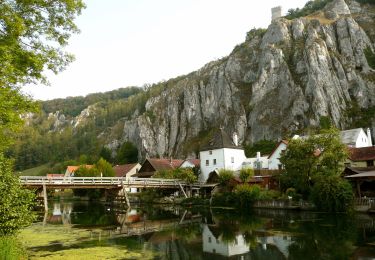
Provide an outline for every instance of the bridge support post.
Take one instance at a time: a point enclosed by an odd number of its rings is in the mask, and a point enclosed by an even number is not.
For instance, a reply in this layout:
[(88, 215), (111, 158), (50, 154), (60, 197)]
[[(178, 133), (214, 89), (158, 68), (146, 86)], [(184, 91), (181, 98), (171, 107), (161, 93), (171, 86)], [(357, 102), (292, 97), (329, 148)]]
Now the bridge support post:
[(129, 209), (130, 208), (131, 208), (130, 202), (128, 196), (128, 194), (126, 190), (125, 186), (122, 186), (122, 188), (124, 195), (126, 203)]
[(189, 198), (188, 197), (183, 187), (180, 182), (178, 183), (181, 190), (185, 197), (185, 198)]
[(43, 184), (43, 194), (44, 204), (45, 212), (48, 212), (48, 207), (47, 192), (46, 186), (47, 185)]

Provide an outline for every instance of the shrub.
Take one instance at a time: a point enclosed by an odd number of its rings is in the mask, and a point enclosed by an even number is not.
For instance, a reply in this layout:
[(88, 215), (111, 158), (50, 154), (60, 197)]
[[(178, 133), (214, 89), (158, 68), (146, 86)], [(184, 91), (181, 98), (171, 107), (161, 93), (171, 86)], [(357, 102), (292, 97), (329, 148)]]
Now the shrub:
[(237, 201), (237, 197), (235, 193), (231, 192), (223, 192), (225, 193), (215, 194), (212, 198), (212, 205), (215, 206), (225, 206), (232, 207), (236, 206)]
[(240, 171), (239, 177), (243, 183), (247, 182), (250, 178), (254, 176), (254, 170), (251, 168), (242, 168)]
[(234, 172), (232, 170), (222, 169), (220, 170), (219, 171), (219, 183), (224, 186), (227, 186), (229, 183), (234, 177)]
[(26, 259), (26, 253), (24, 249), (17, 239), (15, 237), (11, 236), (2, 236), (4, 237), (0, 237), (0, 259), (3, 260), (22, 259)]
[(332, 176), (323, 178), (321, 177), (317, 179), (315, 184), (312, 190), (312, 199), (317, 208), (324, 211), (333, 212), (343, 212), (348, 211), (352, 209), (353, 195), (352, 188), (349, 182), (337, 176)]
[(256, 185), (252, 185), (242, 184), (237, 186), (236, 187), (234, 191), (234, 192), (237, 198), (237, 203), (240, 208), (248, 208), (252, 205), (255, 200), (259, 199), (261, 194), (261, 190), (260, 186)]

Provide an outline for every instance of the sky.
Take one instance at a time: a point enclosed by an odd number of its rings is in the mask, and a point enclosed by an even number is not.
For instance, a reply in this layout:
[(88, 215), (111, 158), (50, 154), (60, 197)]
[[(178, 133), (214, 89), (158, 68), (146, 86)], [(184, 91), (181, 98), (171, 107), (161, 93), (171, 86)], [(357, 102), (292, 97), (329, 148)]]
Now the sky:
[(39, 85), (24, 86), (23, 91), (39, 100), (46, 100), (71, 96), (83, 96), (90, 93), (103, 92), (127, 86), (141, 86), (145, 84), (155, 83), (195, 71), (210, 61), (229, 55), (235, 46), (243, 42), (248, 31), (253, 28), (267, 28), (271, 21), (271, 7), (282, 6), (284, 15), (291, 8), (302, 7), (307, 0), (262, 0), (258, 1), (244, 0), (104, 0), (85, 0), (87, 7), (75, 21), (82, 32), (77, 35), (73, 35), (66, 50), (75, 55), (75, 61), (68, 66), (66, 70), (57, 75), (46, 73), (51, 86)]

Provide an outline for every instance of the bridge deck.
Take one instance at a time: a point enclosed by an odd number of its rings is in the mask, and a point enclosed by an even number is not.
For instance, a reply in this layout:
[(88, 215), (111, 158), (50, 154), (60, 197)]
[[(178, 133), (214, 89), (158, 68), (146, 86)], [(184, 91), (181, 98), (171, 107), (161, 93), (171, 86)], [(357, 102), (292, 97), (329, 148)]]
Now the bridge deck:
[(181, 180), (173, 179), (142, 178), (130, 178), (126, 179), (125, 177), (58, 177), (48, 178), (44, 176), (21, 176), (20, 181), (22, 185), (30, 187), (40, 187), (44, 186), (51, 188), (102, 188), (111, 189), (124, 187), (139, 188), (178, 188), (182, 186), (186, 187), (187, 186), (194, 188), (214, 187), (217, 184), (207, 184), (200, 182), (190, 184)]

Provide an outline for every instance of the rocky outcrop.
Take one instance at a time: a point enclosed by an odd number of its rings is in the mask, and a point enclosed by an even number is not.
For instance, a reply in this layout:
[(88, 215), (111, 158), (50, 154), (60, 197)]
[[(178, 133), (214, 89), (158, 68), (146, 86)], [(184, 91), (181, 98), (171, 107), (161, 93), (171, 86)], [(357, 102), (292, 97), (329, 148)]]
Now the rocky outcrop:
[[(362, 28), (350, 14), (350, 9), (344, 0), (335, 0), (324, 9), (334, 13), (335, 18), (327, 21), (313, 16), (293, 20), (279, 19), (273, 22), (264, 34), (260, 31), (254, 31), (252, 37), (248, 37), (247, 41), (239, 46), (226, 58), (210, 63), (201, 69), (179, 80), (175, 85), (148, 101), (146, 107), (147, 113), (124, 123), (124, 139), (134, 140), (144, 153), (153, 156), (179, 156), (191, 152), (184, 149), (189, 141), (203, 131), (218, 126), (223, 126), (229, 131), (236, 131), (241, 142), (253, 142), (265, 138), (276, 139), (307, 128), (317, 126), (321, 116), (329, 116), (337, 127), (345, 128), (351, 120), (346, 117), (346, 112), (355, 101), (361, 107), (375, 106), (375, 86), (369, 75), (375, 73), (369, 66), (363, 51), (368, 48), (374, 50), (374, 44)], [(361, 6), (352, 0), (351, 7), (357, 13), (362, 12)]]

